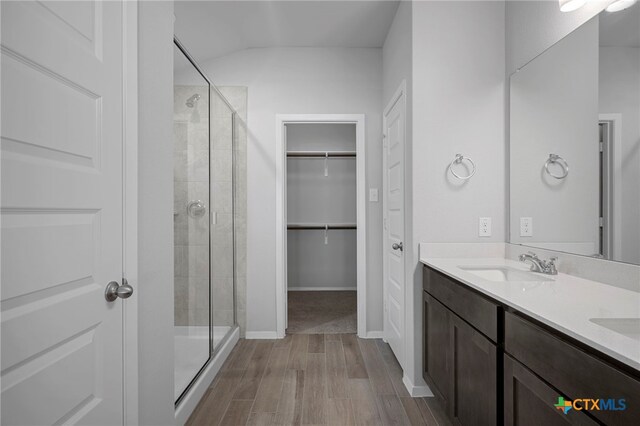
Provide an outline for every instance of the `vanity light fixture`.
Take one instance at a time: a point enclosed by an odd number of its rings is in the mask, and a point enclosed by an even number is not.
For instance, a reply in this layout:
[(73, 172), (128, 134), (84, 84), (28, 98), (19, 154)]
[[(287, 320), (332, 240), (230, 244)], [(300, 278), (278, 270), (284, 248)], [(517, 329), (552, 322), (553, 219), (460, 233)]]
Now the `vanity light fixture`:
[(621, 11), (630, 7), (635, 4), (638, 0), (617, 0), (604, 9), (608, 12), (616, 12)]
[(574, 11), (585, 5), (587, 0), (559, 0), (559, 5), (561, 12), (569, 12)]

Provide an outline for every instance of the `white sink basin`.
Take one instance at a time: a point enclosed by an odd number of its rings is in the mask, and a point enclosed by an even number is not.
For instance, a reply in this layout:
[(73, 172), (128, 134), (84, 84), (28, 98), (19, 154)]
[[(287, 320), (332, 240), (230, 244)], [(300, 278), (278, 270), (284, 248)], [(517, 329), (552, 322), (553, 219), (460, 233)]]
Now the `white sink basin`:
[(553, 281), (553, 279), (545, 277), (539, 276), (535, 274), (504, 266), (459, 266), (459, 268), (486, 280), (498, 282), (540, 282)]
[(600, 326), (640, 342), (640, 318), (591, 318), (590, 321)]

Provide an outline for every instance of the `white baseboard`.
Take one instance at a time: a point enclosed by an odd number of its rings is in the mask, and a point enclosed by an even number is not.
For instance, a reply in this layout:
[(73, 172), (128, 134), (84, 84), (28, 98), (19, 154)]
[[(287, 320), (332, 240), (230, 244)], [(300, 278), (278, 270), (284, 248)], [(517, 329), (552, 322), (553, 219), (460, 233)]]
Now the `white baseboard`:
[(196, 381), (191, 387), (188, 392), (176, 408), (175, 413), (176, 424), (180, 425), (184, 425), (209, 387), (233, 348), (239, 340), (239, 328), (236, 327), (229, 338), (225, 342), (213, 359), (207, 365)]
[(301, 287), (297, 287), (289, 286), (287, 291), (357, 291), (357, 287)]
[(427, 385), (415, 386), (411, 381), (407, 375), (403, 375), (403, 383), (405, 386), (411, 397), (433, 397), (434, 395), (433, 393)]
[(384, 332), (382, 331), (368, 331), (365, 338), (370, 339), (382, 339), (383, 337)]
[(279, 338), (276, 331), (246, 331), (245, 334), (245, 339), (251, 340), (252, 339), (277, 339)]

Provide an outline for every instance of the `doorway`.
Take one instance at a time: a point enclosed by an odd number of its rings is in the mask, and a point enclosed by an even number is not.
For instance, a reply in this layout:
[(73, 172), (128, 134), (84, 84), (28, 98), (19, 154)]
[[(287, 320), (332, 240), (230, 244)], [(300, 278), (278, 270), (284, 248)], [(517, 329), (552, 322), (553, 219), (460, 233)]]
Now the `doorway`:
[(366, 283), (364, 119), (364, 115), (278, 115), (277, 120), (276, 202), (277, 258), (276, 276), (277, 294), (277, 337), (284, 337), (285, 333), (356, 333), (363, 338), (366, 334)]
[(622, 167), (620, 154), (622, 142), (621, 136), (622, 126), (622, 119), (621, 114), (599, 114), (599, 142), (598, 146), (599, 154), (598, 160), (599, 166), (599, 243), (597, 249), (597, 256), (611, 259), (620, 254), (622, 234), (621, 221), (621, 188), (620, 184), (622, 180), (621, 173)]

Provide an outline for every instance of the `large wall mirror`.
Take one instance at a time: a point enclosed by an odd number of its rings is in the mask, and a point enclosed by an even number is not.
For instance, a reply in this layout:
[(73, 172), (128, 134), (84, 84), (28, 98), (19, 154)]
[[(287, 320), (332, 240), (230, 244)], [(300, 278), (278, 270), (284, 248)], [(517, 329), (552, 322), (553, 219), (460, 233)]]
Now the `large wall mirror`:
[(537, 57), (510, 77), (510, 242), (514, 243), (631, 263), (640, 264), (640, 2), (620, 12), (602, 12)]

